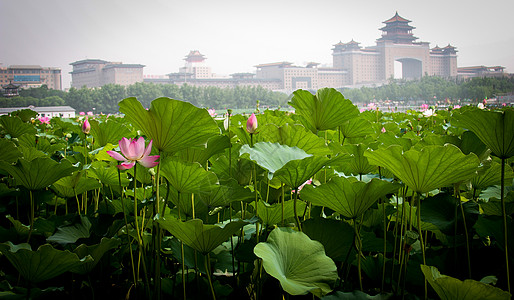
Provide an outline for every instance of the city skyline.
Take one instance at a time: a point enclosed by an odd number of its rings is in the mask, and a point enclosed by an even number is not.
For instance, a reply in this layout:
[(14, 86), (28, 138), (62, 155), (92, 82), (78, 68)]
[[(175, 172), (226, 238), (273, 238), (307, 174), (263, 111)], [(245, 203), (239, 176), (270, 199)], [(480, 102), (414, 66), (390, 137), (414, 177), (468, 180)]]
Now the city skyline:
[(333, 0), (322, 0), (313, 4), (306, 1), (262, 1), (258, 3), (245, 3), (238, 1), (222, 1), (214, 3), (201, 0), (193, 2), (167, 1), (85, 1), (71, 3), (54, 0), (31, 2), (27, 0), (0, 0), (0, 62), (4, 66), (24, 64), (61, 67), (64, 89), (70, 86), (71, 62), (89, 58), (145, 65), (144, 75), (162, 75), (175, 72), (184, 65), (184, 58), (190, 50), (197, 49), (205, 55), (213, 73), (224, 75), (241, 72), (255, 72), (255, 66), (264, 63), (287, 61), (301, 65), (311, 61), (327, 65), (332, 65), (331, 47), (340, 41), (347, 42), (353, 39), (363, 46), (372, 46), (380, 36), (382, 23), (396, 12), (410, 20), (419, 41), (430, 42), (430, 47), (451, 45), (457, 47), (458, 67), (481, 65), (500, 65), (506, 67), (506, 72), (514, 73), (514, 33), (509, 31), (509, 15), (514, 3), (494, 0), (488, 2), (486, 6), (477, 1), (468, 1), (466, 6), (446, 1), (434, 0), (420, 7), (419, 3), (404, 1), (354, 3), (348, 4)]

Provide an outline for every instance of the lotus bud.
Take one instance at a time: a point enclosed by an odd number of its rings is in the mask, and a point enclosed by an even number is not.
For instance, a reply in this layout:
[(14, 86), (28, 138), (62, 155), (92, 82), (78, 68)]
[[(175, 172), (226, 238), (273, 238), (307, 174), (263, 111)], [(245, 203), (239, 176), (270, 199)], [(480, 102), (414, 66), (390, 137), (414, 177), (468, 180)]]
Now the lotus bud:
[(382, 127), (381, 132), (383, 133), (387, 132), (386, 131), (385, 127)]
[(254, 113), (252, 113), (252, 114), (247, 121), (246, 128), (247, 132), (251, 134), (255, 133), (256, 129), (257, 129), (258, 125), (256, 117)]
[(86, 134), (89, 134), (91, 127), (89, 122), (88, 121), (87, 115), (82, 125), (82, 132)]

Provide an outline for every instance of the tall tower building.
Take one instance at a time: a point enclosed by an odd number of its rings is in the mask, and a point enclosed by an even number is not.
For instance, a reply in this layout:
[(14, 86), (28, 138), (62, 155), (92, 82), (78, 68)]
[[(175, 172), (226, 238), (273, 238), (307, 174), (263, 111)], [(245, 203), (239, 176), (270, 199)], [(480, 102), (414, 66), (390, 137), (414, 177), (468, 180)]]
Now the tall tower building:
[(192, 79), (212, 78), (211, 68), (205, 64), (205, 57), (197, 50), (191, 50), (190, 53), (183, 59), (186, 61), (185, 66), (179, 69), (179, 73), (186, 74), (190, 75), (186, 77), (194, 78)]
[(401, 65), (402, 79), (416, 79), (426, 75), (435, 75), (443, 77), (457, 77), (457, 56), (455, 47), (449, 45), (444, 48), (437, 47), (430, 49), (429, 42), (415, 42), (418, 38), (413, 35), (412, 30), (416, 28), (408, 24), (412, 21), (401, 17), (397, 12), (393, 17), (383, 22), (385, 26), (381, 27), (382, 35), (376, 42), (376, 46), (362, 48), (359, 43), (353, 40), (347, 43), (338, 42), (332, 50), (334, 68), (345, 70), (347, 73), (345, 85), (353, 85), (384, 82), (395, 76), (395, 67)]

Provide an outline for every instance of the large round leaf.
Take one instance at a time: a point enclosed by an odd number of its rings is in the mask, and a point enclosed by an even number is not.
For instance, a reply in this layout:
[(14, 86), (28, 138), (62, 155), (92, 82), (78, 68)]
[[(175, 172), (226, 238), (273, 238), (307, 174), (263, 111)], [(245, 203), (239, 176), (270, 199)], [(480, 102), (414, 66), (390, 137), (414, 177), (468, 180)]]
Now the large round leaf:
[(477, 109), (475, 110), (469, 110), (459, 115), (455, 115), (457, 122), (457, 124), (474, 132), (487, 147), (489, 147), (494, 155), (501, 158), (508, 158), (514, 156), (514, 109), (507, 109), (503, 111), (489, 111)]
[(94, 138), (94, 142), (97, 147), (103, 147), (108, 143), (112, 144), (116, 144), (124, 137), (131, 137), (131, 131), (123, 124), (113, 120), (108, 120), (100, 123), (96, 120), (90, 120), (91, 128), (91, 134)]
[(463, 300), (473, 300), (477, 299), (490, 300), (500, 300), (504, 299), (506, 300), (510, 299), (510, 294), (507, 292), (493, 286), (477, 281), (469, 279), (462, 281), (452, 277), (440, 274), (440, 273), (436, 267), (424, 265), (420, 265), (422, 271), (426, 279), (439, 296), (441, 300), (452, 300), (456, 299)]
[(382, 180), (374, 178), (370, 182), (366, 183), (351, 178), (337, 177), (333, 177), (330, 181), (315, 188), (312, 186), (306, 185), (302, 190), (302, 199), (310, 202), (316, 205), (328, 207), (337, 212), (349, 218), (355, 218), (360, 216), (381, 197), (397, 190), (399, 186), (395, 184)]
[(135, 97), (123, 99), (119, 104), (120, 108), (120, 112), (124, 113), (126, 118), (135, 125), (135, 127), (142, 130), (149, 139), (153, 140), (153, 146), (161, 151), (174, 153), (185, 148), (204, 145), (211, 136), (220, 134), (220, 130), (216, 123), (205, 109), (198, 108), (189, 103), (164, 97), (153, 100), (149, 109), (147, 111)]
[(3, 128), (5, 132), (14, 138), (18, 138), (24, 134), (28, 134), (33, 136), (37, 131), (33, 125), (23, 122), (18, 116), (12, 116), (4, 115), (0, 117), (0, 124)]
[(347, 258), (349, 253), (352, 249), (355, 236), (354, 228), (346, 222), (338, 220), (322, 218), (317, 218), (313, 219), (309, 219), (302, 223), (302, 231), (306, 234), (313, 240), (318, 241), (323, 244), (326, 254), (334, 260), (337, 261), (343, 261)]
[(310, 292), (320, 297), (325, 294), (329, 293), (332, 289), (331, 287), (337, 278), (337, 269), (333, 260), (326, 255), (322, 244), (316, 241), (311, 240), (306, 234), (287, 228), (277, 228), (272, 231), (268, 237), (267, 242), (262, 242), (256, 245), (254, 249), (255, 255), (262, 259), (264, 268), (267, 273), (279, 280), (282, 287), (287, 293), (294, 295), (303, 295)]
[(0, 159), (1, 161), (5, 161), (9, 163), (12, 163), (16, 161), (22, 154), (13, 142), (8, 140), (8, 139), (4, 138), (0, 139), (0, 149), (2, 149), (1, 153), (0, 154)]
[(69, 175), (77, 169), (67, 159), (59, 163), (47, 157), (38, 157), (30, 161), (21, 158), (16, 165), (12, 165), (0, 160), (0, 169), (6, 170), (16, 181), (16, 185), (21, 185), (31, 190), (35, 190), (47, 187), (61, 178)]
[(364, 156), (366, 148), (363, 144), (348, 144), (341, 147), (338, 147), (342, 154), (339, 159), (333, 161), (337, 162), (330, 165), (334, 166), (338, 170), (342, 172), (347, 175), (353, 174), (354, 175), (362, 175), (367, 174), (376, 170), (377, 169), (375, 165), (370, 165), (368, 158)]
[(39, 247), (36, 251), (32, 251), (29, 244), (23, 244), (15, 245), (10, 242), (0, 244), (0, 251), (11, 263), (18, 271), (20, 275), (30, 282), (35, 283), (50, 279), (83, 264), (90, 262), (92, 259), (89, 255), (81, 259), (75, 254), (67, 250), (63, 251), (55, 249), (50, 244), (45, 244)]
[(280, 127), (274, 124), (266, 124), (260, 130), (259, 135), (267, 141), (274, 143), (278, 143), (282, 145), (286, 145), (292, 147), (297, 147), (305, 151), (306, 153), (316, 155), (327, 155), (332, 153), (325, 143), (325, 140), (314, 134), (303, 126), (299, 124), (289, 125), (290, 124), (285, 124)]
[(302, 159), (311, 156), (301, 149), (297, 147), (292, 147), (276, 143), (260, 142), (251, 147), (244, 145), (240, 150), (240, 154), (247, 153), (249, 154), (251, 160), (255, 161), (260, 166), (268, 170), (272, 174), (289, 162), (289, 161)]
[(340, 125), (347, 120), (358, 115), (359, 112), (356, 106), (354, 106), (350, 100), (344, 98), (344, 96), (338, 91), (332, 88), (322, 88), (317, 91), (316, 95), (311, 94), (309, 91), (303, 90), (298, 90), (293, 93), (293, 96), (289, 104), (295, 108), (295, 112), (300, 116), (305, 126), (315, 133), (316, 131), (333, 129)]
[[(281, 223), (282, 217), (282, 203), (277, 203), (270, 205), (261, 200), (259, 200), (257, 204), (258, 207), (259, 217), (262, 221), (262, 222), (268, 226), (270, 226)], [(294, 200), (284, 201), (284, 220), (290, 218), (294, 217)], [(304, 211), (306, 204), (300, 200), (297, 204), (297, 211)], [(250, 204), (253, 206), (256, 204), (252, 203)]]
[(413, 149), (403, 152), (401, 146), (395, 145), (382, 149), (367, 152), (364, 154), (368, 159), (371, 164), (382, 166), (389, 170), (415, 192), (423, 193), (461, 181), (463, 181), (475, 176), (479, 162), (478, 157), (474, 154), (464, 155), (457, 147), (451, 144), (443, 146), (428, 146), (424, 147), (420, 150)]
[(303, 159), (290, 161), (283, 166), (283, 167), (276, 171), (273, 178), (278, 178), (281, 182), (293, 187), (298, 187), (314, 176), (318, 171), (326, 165), (329, 160), (327, 157), (321, 156), (311, 156)]
[(213, 250), (218, 246), (229, 239), (232, 235), (239, 231), (248, 222), (240, 221), (234, 221), (227, 224), (223, 227), (216, 225), (205, 225), (201, 219), (195, 219), (184, 222), (176, 219), (168, 218), (166, 219), (159, 219), (158, 221), (161, 226), (183, 242), (194, 249), (205, 255)]
[(213, 173), (202, 168), (202, 166), (198, 163), (191, 163), (172, 158), (168, 158), (161, 161), (161, 173), (178, 192), (185, 193), (190, 193), (209, 192), (218, 181), (217, 176)]
[(98, 263), (104, 254), (108, 251), (119, 246), (121, 242), (121, 239), (111, 238), (107, 238), (103, 237), (99, 244), (88, 246), (84, 244), (79, 245), (73, 252), (77, 254), (81, 258), (90, 256), (94, 259), (82, 265), (77, 266), (70, 270), (71, 272), (81, 274), (86, 274), (90, 272)]
[(87, 191), (100, 188), (101, 184), (95, 179), (82, 176), (83, 172), (77, 172), (71, 176), (63, 177), (56, 181), (53, 185), (54, 190), (61, 196), (67, 198), (76, 197), (74, 196), (79, 195)]
[(353, 118), (341, 124), (341, 131), (342, 135), (346, 138), (352, 138), (365, 136), (375, 133), (372, 124), (368, 120), (358, 117), (360, 118)]

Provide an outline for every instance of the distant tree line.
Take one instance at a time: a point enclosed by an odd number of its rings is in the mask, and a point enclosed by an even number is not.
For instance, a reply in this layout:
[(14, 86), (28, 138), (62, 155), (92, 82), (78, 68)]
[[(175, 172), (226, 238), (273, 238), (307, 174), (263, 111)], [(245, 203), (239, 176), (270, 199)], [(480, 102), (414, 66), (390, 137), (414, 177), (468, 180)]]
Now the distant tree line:
[[(20, 91), (20, 96), (11, 98), (0, 98), (0, 107), (47, 106), (68, 105), (79, 111), (90, 111), (94, 109), (96, 113), (113, 113), (118, 112), (118, 102), (127, 97), (136, 97), (145, 107), (149, 107), (152, 100), (161, 97), (167, 97), (189, 102), (196, 106), (220, 110), (228, 108), (233, 109), (241, 109), (254, 108), (258, 99), (261, 107), (272, 106), (270, 107), (286, 106), (289, 96), (283, 93), (270, 91), (261, 87), (237, 87), (233, 88), (199, 87), (185, 84), (181, 86), (166, 84), (162, 85), (145, 83), (137, 83), (127, 87), (111, 84), (93, 89), (84, 88), (78, 89), (72, 88), (67, 92), (49, 89), (45, 86)], [(356, 103), (368, 103), (381, 100), (395, 100), (405, 102), (422, 100), (429, 103), (435, 99), (440, 100), (449, 99), (453, 101), (458, 99), (476, 102), (501, 94), (514, 92), (514, 78), (503, 77), (499, 78), (475, 78), (463, 81), (451, 80), (433, 76), (426, 76), (418, 80), (403, 80), (391, 79), (388, 84), (377, 87), (363, 87), (359, 89), (340, 89), (344, 96)]]
[(359, 89), (340, 89), (344, 96), (356, 103), (369, 103), (375, 100), (395, 100), (405, 102), (420, 100), (429, 103), (435, 99), (440, 100), (448, 99), (452, 101), (459, 99), (474, 102), (480, 102), (484, 99), (494, 97), (501, 94), (514, 92), (514, 78), (504, 77), (495, 78), (491, 77), (474, 78), (467, 80), (450, 80), (434, 76), (425, 76), (418, 80), (409, 80), (391, 79), (388, 84), (378, 87), (363, 87)]
[(198, 87), (185, 84), (181, 86), (166, 84), (161, 85), (145, 83), (137, 83), (126, 87), (119, 85), (110, 84), (94, 89), (82, 88), (78, 89), (72, 88), (67, 92), (49, 89), (45, 86), (20, 91), (18, 97), (8, 98), (0, 97), (0, 107), (46, 106), (63, 105), (68, 105), (79, 111), (90, 111), (94, 109), (95, 113), (113, 113), (118, 112), (118, 102), (128, 97), (136, 97), (146, 108), (150, 107), (151, 100), (161, 97), (166, 97), (186, 101), (196, 106), (201, 107), (220, 109), (243, 109), (255, 107), (258, 99), (261, 107), (272, 106), (270, 107), (286, 106), (289, 96), (283, 93), (270, 91), (259, 86), (253, 87), (220, 88), (216, 87)]

